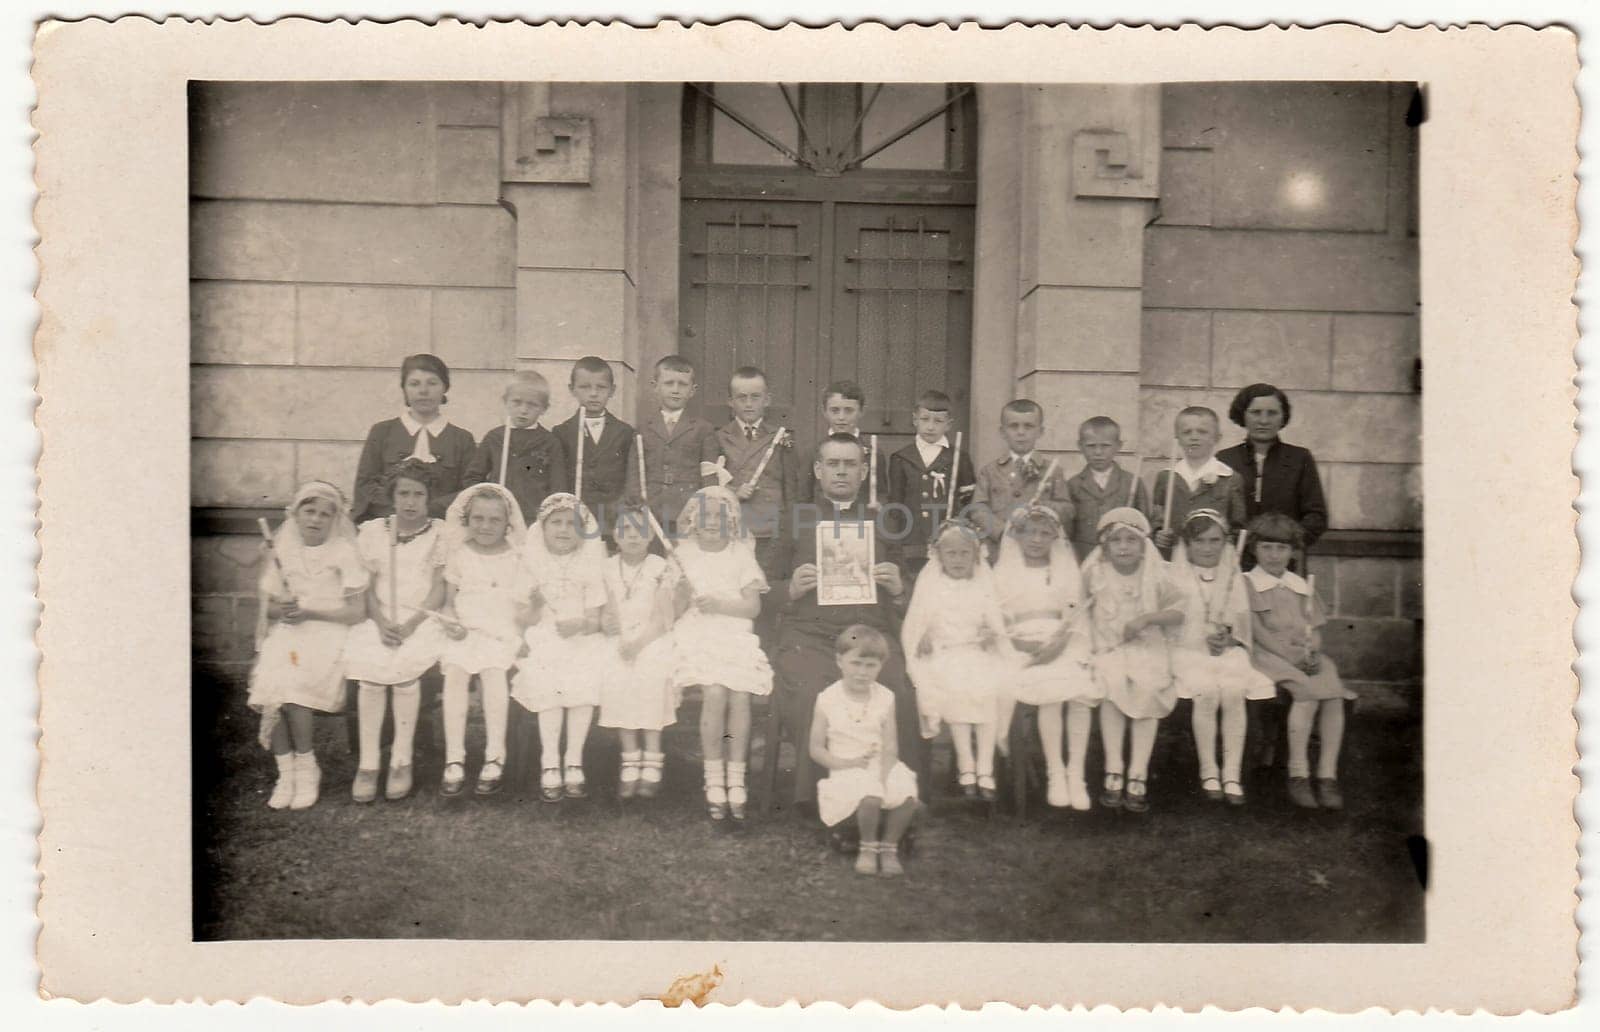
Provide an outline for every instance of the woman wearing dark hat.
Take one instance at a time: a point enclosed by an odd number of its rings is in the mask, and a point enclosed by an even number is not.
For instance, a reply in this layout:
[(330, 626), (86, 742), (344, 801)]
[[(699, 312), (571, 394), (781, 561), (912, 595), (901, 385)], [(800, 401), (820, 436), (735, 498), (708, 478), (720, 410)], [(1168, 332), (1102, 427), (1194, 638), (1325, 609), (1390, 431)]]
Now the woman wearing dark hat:
[(358, 465), (352, 517), (358, 522), (388, 515), (393, 509), (383, 483), (388, 469), (410, 457), (431, 464), (434, 485), (429, 494), (430, 515), (441, 518), (462, 486), (462, 477), (475, 449), (473, 434), (453, 424), (441, 413), (450, 384), (449, 369), (442, 360), (430, 354), (416, 354), (404, 359), (400, 373), (405, 407), (398, 417), (378, 422), (370, 428)]
[(1278, 432), (1289, 423), (1292, 408), (1285, 392), (1270, 384), (1254, 383), (1240, 390), (1229, 407), (1230, 420), (1247, 431), (1246, 441), (1218, 452), (1217, 457), (1242, 476), (1249, 519), (1263, 512), (1279, 512), (1297, 521), (1305, 531), (1305, 547), (1309, 548), (1327, 529), (1327, 507), (1314, 456), (1308, 449), (1281, 442)]

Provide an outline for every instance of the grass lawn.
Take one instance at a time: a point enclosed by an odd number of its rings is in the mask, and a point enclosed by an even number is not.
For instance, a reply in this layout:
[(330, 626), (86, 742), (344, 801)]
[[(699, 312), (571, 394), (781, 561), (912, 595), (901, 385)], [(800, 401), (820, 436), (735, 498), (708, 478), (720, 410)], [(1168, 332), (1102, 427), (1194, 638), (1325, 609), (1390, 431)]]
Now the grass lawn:
[[(1341, 768), (1348, 808), (1341, 814), (1296, 811), (1284, 800), (1281, 769), (1247, 783), (1251, 803), (1241, 810), (1207, 802), (1198, 790), (1186, 708), (1163, 722), (1151, 784), (1151, 812), (1031, 813), (1026, 821), (961, 800), (947, 775), (948, 747), (936, 754), (935, 797), (901, 881), (858, 877), (818, 825), (785, 808), (766, 814), (755, 771), (753, 817), (739, 830), (712, 827), (701, 806), (695, 706), (686, 704), (668, 735), (666, 789), (652, 802), (614, 798), (616, 749), (611, 732), (597, 728), (589, 742), (590, 799), (553, 806), (508, 788), (491, 801), (444, 801), (435, 794), (441, 757), (419, 734), (418, 789), (407, 801), (358, 805), (348, 798), (353, 769), (341, 718), (318, 719), (324, 796), (312, 810), (295, 813), (266, 809), (274, 764), (254, 743), (256, 719), (243, 705), (243, 687), (202, 681), (195, 688), (194, 931), (196, 939), (356, 938), (1339, 942), (1414, 942), (1423, 940), (1423, 894), (1408, 842), (1422, 833), (1420, 714), (1375, 706), (1358, 710), (1349, 724)], [(474, 776), (482, 740), (469, 739), (469, 774)], [(1091, 787), (1097, 784), (1098, 751), (1090, 756)]]

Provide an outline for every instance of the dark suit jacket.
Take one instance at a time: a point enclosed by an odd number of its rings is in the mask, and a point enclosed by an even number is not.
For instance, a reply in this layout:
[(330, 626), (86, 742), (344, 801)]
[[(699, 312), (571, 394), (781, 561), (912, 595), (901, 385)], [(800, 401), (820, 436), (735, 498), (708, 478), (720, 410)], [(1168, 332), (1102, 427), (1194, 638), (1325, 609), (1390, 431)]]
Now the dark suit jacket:
[(1265, 457), (1260, 500), (1256, 501), (1256, 466), (1251, 445), (1246, 441), (1216, 453), (1217, 457), (1236, 471), (1242, 478), (1248, 516), (1252, 518), (1263, 512), (1279, 512), (1294, 518), (1304, 529), (1308, 549), (1328, 528), (1328, 509), (1314, 458), (1310, 450), (1278, 441), (1271, 446)]
[[(606, 420), (599, 442), (589, 439), (584, 442), (584, 472), (580, 499), (600, 523), (601, 535), (609, 539), (617, 505), (623, 495), (627, 472), (627, 464), (633, 453), (634, 429), (628, 424), (606, 411)], [(576, 485), (575, 470), (579, 414), (575, 413), (552, 431), (563, 447), (565, 473), (567, 484)]]
[(948, 445), (943, 447), (930, 466), (926, 466), (914, 440), (890, 456), (886, 501), (905, 507), (911, 515), (899, 512), (885, 513), (881, 518), (891, 538), (897, 539), (890, 556), (902, 560), (925, 558), (935, 529), (944, 521), (952, 488), (956, 491), (955, 513), (961, 513), (972, 499), (976, 478), (969, 454), (962, 451), (955, 484), (951, 483), (952, 448)]
[(637, 450), (628, 456), (624, 496), (632, 502), (644, 497), (664, 528), (672, 534), (680, 514), (690, 498), (700, 487), (715, 485), (719, 478), (701, 473), (701, 462), (716, 462), (720, 454), (715, 428), (704, 418), (682, 412), (669, 435), (659, 410), (652, 412), (636, 431), (644, 442), (645, 478), (642, 492)]

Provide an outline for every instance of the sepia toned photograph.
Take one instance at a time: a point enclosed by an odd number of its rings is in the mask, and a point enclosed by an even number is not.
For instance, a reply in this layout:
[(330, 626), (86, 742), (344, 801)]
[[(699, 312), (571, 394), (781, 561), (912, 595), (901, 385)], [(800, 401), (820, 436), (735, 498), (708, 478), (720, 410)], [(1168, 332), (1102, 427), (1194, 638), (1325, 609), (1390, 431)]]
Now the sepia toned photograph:
[(1424, 709), (1418, 140), (1428, 96), (1414, 81), (1096, 83), (197, 81), (188, 83), (192, 692), (192, 933), (195, 940), (415, 939), (1241, 943), (1422, 943), (1430, 858), (1423, 832)]

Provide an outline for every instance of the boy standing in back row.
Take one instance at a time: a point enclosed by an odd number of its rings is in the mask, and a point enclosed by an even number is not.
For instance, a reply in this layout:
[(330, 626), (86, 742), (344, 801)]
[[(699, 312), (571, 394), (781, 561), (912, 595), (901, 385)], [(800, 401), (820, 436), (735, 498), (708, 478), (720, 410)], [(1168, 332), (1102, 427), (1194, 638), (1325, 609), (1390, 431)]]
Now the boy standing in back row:
[[(568, 387), (578, 403), (577, 411), (552, 431), (563, 446), (566, 482), (578, 487), (577, 464), (580, 432), (584, 434), (582, 454), (581, 501), (597, 520), (603, 537), (609, 545), (617, 506), (622, 497), (626, 471), (624, 464), (633, 450), (634, 428), (608, 411), (608, 404), (615, 391), (614, 372), (605, 360), (596, 356), (584, 356), (574, 363)], [(535, 513), (525, 516), (531, 523)]]
[(959, 468), (952, 476), (954, 458), (948, 435), (952, 427), (951, 400), (945, 393), (931, 389), (920, 394), (912, 415), (917, 437), (890, 457), (886, 500), (910, 511), (907, 518), (903, 512), (887, 520), (892, 535), (900, 535), (900, 518), (911, 521), (890, 557), (901, 564), (902, 570), (914, 579), (928, 560), (928, 549), (948, 511), (951, 492), (955, 494), (954, 512), (959, 514), (971, 499), (976, 481), (971, 461), (965, 451), (960, 455)]
[(1047, 485), (1040, 486), (1050, 461), (1037, 453), (1036, 448), (1044, 428), (1042, 408), (1032, 399), (1014, 399), (1001, 412), (1001, 432), (1008, 446), (1007, 455), (986, 465), (979, 471), (972, 505), (974, 521), (981, 525), (995, 552), (1013, 515), (1034, 501), (1055, 511), (1063, 526), (1071, 526), (1074, 511), (1065, 476), (1058, 464)]
[(1121, 446), (1120, 425), (1108, 416), (1093, 416), (1081, 424), (1078, 433), (1079, 448), (1085, 459), (1085, 467), (1068, 481), (1069, 495), (1074, 507), (1073, 520), (1067, 527), (1072, 546), (1080, 565), (1098, 543), (1097, 528), (1100, 517), (1115, 507), (1131, 507), (1150, 516), (1148, 491), (1142, 480), (1135, 484), (1134, 474), (1122, 468), (1115, 460)]
[(717, 466), (721, 453), (715, 429), (705, 418), (688, 414), (685, 408), (697, 389), (694, 364), (682, 356), (670, 355), (657, 361), (651, 386), (659, 406), (637, 429), (643, 441), (643, 472), (638, 448), (628, 456), (625, 497), (646, 502), (668, 534), (675, 533), (676, 522), (689, 498), (702, 486), (718, 486)]

